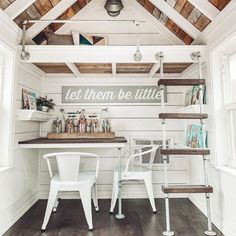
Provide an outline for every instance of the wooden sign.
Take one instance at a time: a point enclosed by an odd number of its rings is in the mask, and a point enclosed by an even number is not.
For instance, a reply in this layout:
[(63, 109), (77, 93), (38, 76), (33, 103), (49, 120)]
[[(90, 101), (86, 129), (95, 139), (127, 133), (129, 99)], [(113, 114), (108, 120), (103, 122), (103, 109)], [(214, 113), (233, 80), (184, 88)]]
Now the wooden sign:
[[(160, 87), (156, 86), (62, 86), (62, 103), (74, 103), (91, 104), (96, 103), (94, 104), (103, 103), (101, 104), (111, 103), (115, 104), (119, 103), (123, 103), (127, 104), (132, 103), (155, 103), (161, 103), (161, 96)], [(165, 92), (165, 102), (167, 101), (166, 90)]]

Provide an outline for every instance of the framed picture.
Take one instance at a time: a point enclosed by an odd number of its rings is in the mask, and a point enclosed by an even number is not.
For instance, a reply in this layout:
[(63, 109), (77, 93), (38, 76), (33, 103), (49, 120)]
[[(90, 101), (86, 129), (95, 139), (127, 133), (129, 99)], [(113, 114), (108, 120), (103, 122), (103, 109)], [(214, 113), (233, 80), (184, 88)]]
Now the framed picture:
[(36, 93), (35, 93), (31, 91), (25, 90), (27, 89), (22, 89), (22, 107), (23, 109), (27, 109), (36, 110)]

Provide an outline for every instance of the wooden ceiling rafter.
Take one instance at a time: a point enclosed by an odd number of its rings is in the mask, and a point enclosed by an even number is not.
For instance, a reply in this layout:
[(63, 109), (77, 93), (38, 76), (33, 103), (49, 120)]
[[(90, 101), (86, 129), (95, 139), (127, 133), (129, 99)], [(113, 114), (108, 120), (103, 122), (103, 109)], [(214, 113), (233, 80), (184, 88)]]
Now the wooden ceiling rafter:
[(193, 38), (196, 38), (200, 33), (200, 31), (187, 19), (181, 14), (180, 14), (169, 4), (166, 1), (162, 0), (150, 0), (151, 3), (153, 3), (153, 5), (163, 13), (170, 19), (175, 22), (175, 24), (182, 28), (183, 32), (184, 31)]
[(15, 0), (14, 2), (5, 9), (5, 13), (13, 20), (14, 19), (18, 16), (33, 4), (36, 0)]
[[(60, 16), (72, 6), (77, 0), (61, 0), (56, 6), (51, 8), (47, 13), (42, 16), (41, 19), (42, 20), (52, 19), (52, 20), (56, 19)], [(38, 22), (31, 26), (27, 31), (27, 36), (31, 38), (33, 38), (41, 32), (49, 25), (50, 25), (50, 22)]]
[[(77, 0), (60, 15), (54, 20), (69, 20), (73, 17), (91, 1), (89, 0)], [(42, 44), (46, 39), (46, 37), (43, 31), (42, 31), (34, 37), (33, 40), (34, 41), (38, 44)], [(54, 32), (56, 32), (60, 27), (64, 25), (65, 24), (59, 23), (49, 23), (47, 27), (48, 27)]]
[[(183, 42), (188, 45), (192, 43), (194, 39), (185, 32), (177, 25), (171, 20), (162, 12), (157, 8), (148, 0), (137, 0), (144, 8), (158, 20), (175, 35)], [(184, 5), (185, 4), (180, 4), (179, 1), (177, 1), (175, 7), (176, 10), (180, 9), (181, 10)], [(188, 0), (184, 0), (185, 2)], [(177, 5), (177, 9), (176, 7)]]
[(199, 10), (207, 17), (212, 21), (219, 13), (220, 11), (212, 4), (207, 0), (201, 0), (203, 1), (195, 0), (188, 0), (189, 2)]

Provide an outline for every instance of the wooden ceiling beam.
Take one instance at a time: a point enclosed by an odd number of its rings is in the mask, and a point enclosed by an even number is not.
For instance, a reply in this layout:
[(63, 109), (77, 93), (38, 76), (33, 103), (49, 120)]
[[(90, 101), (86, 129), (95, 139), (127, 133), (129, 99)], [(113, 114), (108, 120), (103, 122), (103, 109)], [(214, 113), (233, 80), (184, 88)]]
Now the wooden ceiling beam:
[(197, 38), (201, 32), (186, 19), (179, 13), (170, 5), (166, 2), (163, 0), (151, 0), (149, 1), (153, 4), (162, 12), (169, 18), (174, 22), (183, 30), (193, 38)]
[(74, 63), (66, 62), (68, 63), (65, 63), (68, 67), (73, 73), (75, 77), (80, 77), (80, 72), (77, 67), (76, 67)]
[(14, 19), (24, 11), (37, 0), (15, 0), (12, 4), (7, 7), (4, 11), (12, 20)]
[[(26, 45), (26, 51), (30, 53), (30, 59), (24, 62), (43, 63), (64, 63), (68, 62), (81, 63), (134, 63), (133, 54), (136, 50), (136, 46), (90, 46), (86, 47), (82, 46), (69, 45), (63, 46), (40, 45), (40, 47), (36, 45)], [(170, 45), (166, 46), (160, 45), (162, 46), (142, 46), (142, 50), (141, 50), (143, 58), (139, 63), (157, 63), (155, 58), (155, 54), (159, 52), (163, 52), (164, 56), (164, 62), (167, 63), (169, 62), (174, 63), (193, 63), (191, 56), (193, 52), (200, 52), (202, 56), (202, 61), (206, 61), (206, 46), (202, 45), (189, 46), (185, 45)], [(21, 46), (18, 48), (21, 50)]]
[[(40, 20), (54, 20), (56, 19), (64, 12), (76, 2), (78, 0), (61, 0), (58, 4), (45, 14)], [(27, 31), (27, 37), (32, 39), (33, 38), (37, 35), (43, 30), (51, 23), (49, 22), (38, 22), (31, 26)]]
[(218, 9), (207, 0), (187, 0), (200, 11), (212, 21), (220, 12)]

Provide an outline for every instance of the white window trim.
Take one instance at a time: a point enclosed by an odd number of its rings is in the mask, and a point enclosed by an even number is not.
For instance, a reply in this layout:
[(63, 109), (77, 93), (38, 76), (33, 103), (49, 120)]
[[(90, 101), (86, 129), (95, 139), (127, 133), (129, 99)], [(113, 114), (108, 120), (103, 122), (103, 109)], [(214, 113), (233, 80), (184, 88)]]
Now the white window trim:
[[(15, 76), (16, 62), (15, 64), (16, 55), (15, 51), (8, 47), (5, 43), (1, 41), (0, 43), (0, 47), (3, 57), (3, 73), (1, 91), (0, 95), (1, 97), (1, 102), (0, 107), (1, 113), (6, 111), (5, 115), (0, 117), (0, 141), (3, 148), (1, 148), (0, 153), (1, 157), (0, 158), (0, 162), (1, 172), (6, 170), (12, 167), (13, 163), (14, 141), (14, 130), (15, 112), (14, 114), (15, 108), (15, 91), (16, 85)], [(4, 105), (4, 110), (3, 108)]]
[(226, 87), (223, 87), (222, 81), (222, 77), (225, 72), (224, 77), (227, 77), (227, 72), (224, 62), (225, 57), (230, 54), (236, 51), (236, 47), (235, 43), (236, 37), (236, 32), (227, 38), (209, 51), (209, 63), (210, 67), (209, 70), (210, 82), (209, 86), (210, 91), (209, 93), (211, 97), (210, 101), (212, 109), (213, 117), (213, 149), (214, 163), (211, 163), (218, 169), (222, 168), (225, 169), (230, 170), (230, 173), (235, 172), (236, 176), (236, 170), (230, 166), (229, 159), (230, 161), (231, 150), (230, 139), (225, 125), (227, 121), (227, 108), (231, 108), (235, 106), (234, 104), (228, 104), (225, 107), (225, 98), (228, 102), (230, 100), (224, 97)]

